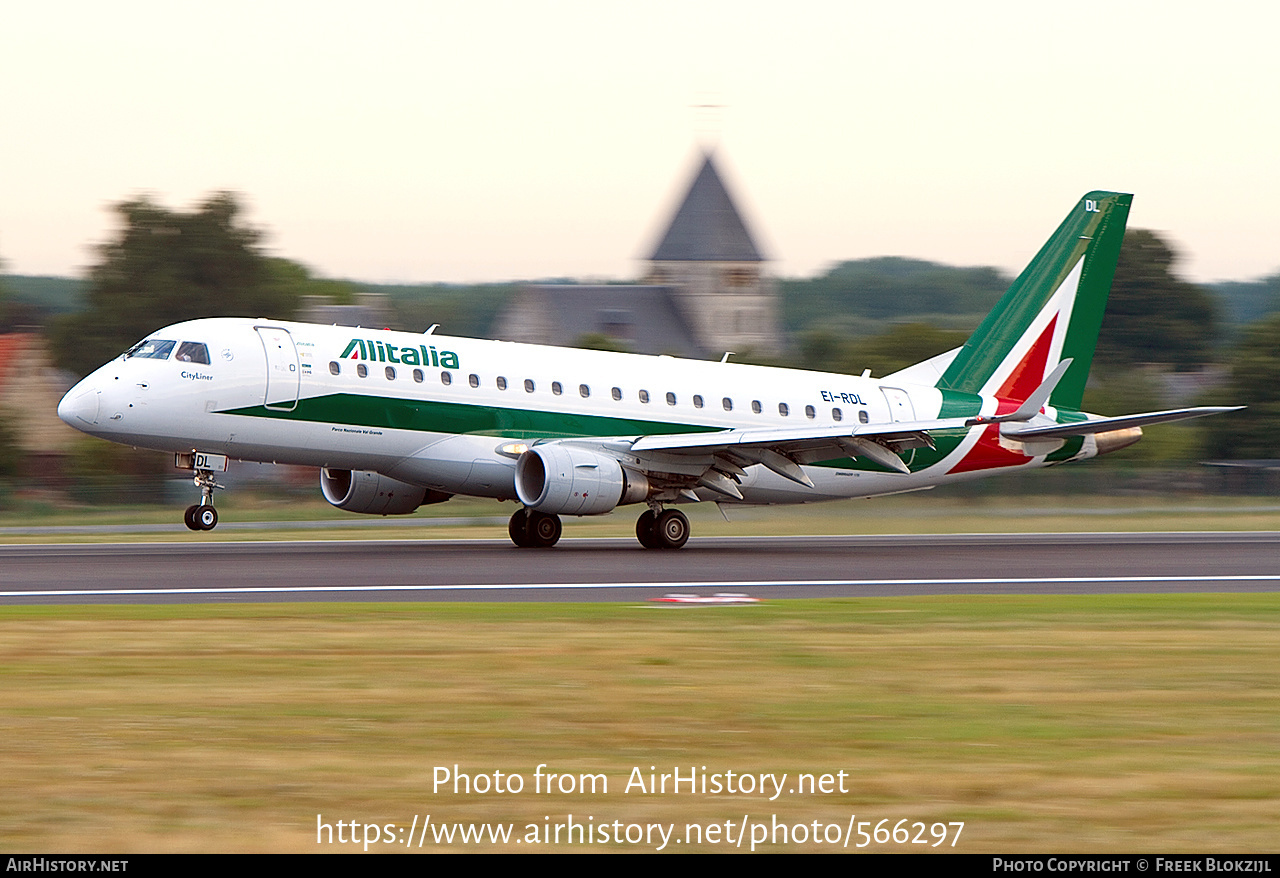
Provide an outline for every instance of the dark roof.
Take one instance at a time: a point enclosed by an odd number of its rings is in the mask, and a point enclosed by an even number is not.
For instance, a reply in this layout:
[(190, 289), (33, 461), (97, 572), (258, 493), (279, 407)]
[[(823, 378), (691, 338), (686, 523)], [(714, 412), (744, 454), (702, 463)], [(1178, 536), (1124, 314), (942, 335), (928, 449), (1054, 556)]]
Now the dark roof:
[(622, 341), (630, 352), (702, 358), (707, 355), (694, 340), (687, 325), (678, 312), (668, 287), (632, 285), (532, 285), (525, 290), (540, 297), (540, 307), (546, 311), (554, 328), (550, 344), (573, 347), (584, 335), (601, 334)]
[(685, 261), (760, 262), (764, 261), (716, 170), (711, 153), (707, 153), (700, 169), (667, 231), (651, 257), (651, 261)]

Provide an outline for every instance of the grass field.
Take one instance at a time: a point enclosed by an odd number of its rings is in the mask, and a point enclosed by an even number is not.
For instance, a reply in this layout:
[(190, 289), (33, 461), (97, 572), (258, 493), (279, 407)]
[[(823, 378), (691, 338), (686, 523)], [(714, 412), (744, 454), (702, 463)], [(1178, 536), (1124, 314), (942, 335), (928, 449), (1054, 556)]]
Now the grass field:
[[(850, 821), (965, 822), (955, 851), (1273, 852), (1280, 812), (1280, 595), (899, 598), (772, 602), (746, 607), (665, 609), (627, 605), (256, 605), (0, 609), (0, 841), (4, 849), (72, 852), (360, 850), (361, 845), (316, 845), (316, 821), (404, 826), (430, 813), (434, 822), (512, 822), (516, 838), (571, 816), (580, 823), (675, 824), (753, 821), (847, 826)], [(846, 774), (846, 793), (721, 794), (624, 792), (633, 768), (656, 773), (780, 773)], [(474, 774), (518, 773), (526, 785), (520, 794), (432, 792), (437, 765)], [(608, 793), (535, 793), (534, 772), (605, 775)], [(653, 850), (642, 844), (594, 845), (592, 849)]]

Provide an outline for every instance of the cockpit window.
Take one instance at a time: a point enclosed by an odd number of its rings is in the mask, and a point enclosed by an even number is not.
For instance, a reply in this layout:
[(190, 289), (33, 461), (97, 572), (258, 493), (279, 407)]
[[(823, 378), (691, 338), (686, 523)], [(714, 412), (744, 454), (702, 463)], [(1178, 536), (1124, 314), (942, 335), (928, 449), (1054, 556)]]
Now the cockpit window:
[(168, 340), (146, 339), (129, 349), (125, 354), (125, 358), (134, 357), (163, 360), (168, 358), (174, 347), (176, 341)]
[(210, 362), (208, 350), (206, 344), (202, 343), (185, 341), (178, 346), (176, 357), (177, 361), (195, 363), (208, 365)]

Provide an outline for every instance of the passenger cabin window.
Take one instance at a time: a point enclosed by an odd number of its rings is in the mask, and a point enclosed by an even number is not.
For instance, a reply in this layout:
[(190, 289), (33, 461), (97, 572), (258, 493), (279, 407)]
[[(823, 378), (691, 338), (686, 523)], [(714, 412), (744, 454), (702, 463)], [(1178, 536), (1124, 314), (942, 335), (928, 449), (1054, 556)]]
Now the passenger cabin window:
[(732, 411), (733, 405), (731, 398), (726, 397), (722, 399), (722, 406), (725, 411)]
[(806, 405), (805, 410), (805, 414), (808, 419), (814, 419), (816, 416), (816, 411), (814, 406), (810, 405)]
[(148, 339), (137, 344), (128, 350), (124, 356), (128, 358), (132, 357), (163, 360), (167, 359), (172, 351), (175, 344), (174, 340), (160, 340)]
[(175, 359), (181, 362), (186, 362), (209, 365), (210, 360), (207, 346), (203, 343), (193, 342), (183, 342), (179, 345)]
[(639, 399), (641, 403), (647, 404), (650, 400), (650, 396), (648, 391), (643, 389), (639, 391)]
[(665, 395), (666, 403), (670, 406), (676, 405), (677, 401), (676, 395), (672, 392), (667, 392)]
[(780, 416), (785, 417), (789, 415), (789, 408), (788, 404), (784, 403), (779, 403), (778, 409)]
[(442, 385), (449, 386), (452, 382), (452, 374), (448, 371), (442, 371), (440, 377)]
[(557, 381), (553, 381), (551, 386), (552, 394), (558, 396), (563, 394), (563, 388), (561, 383)]
[(758, 400), (753, 400), (751, 404), (752, 411), (757, 414), (760, 414), (762, 411), (762, 403)]
[(533, 393), (535, 389), (535, 382), (531, 379), (525, 379), (523, 383), (524, 389), (527, 393)]
[(837, 407), (832, 409), (832, 419), (835, 421), (841, 421), (843, 417), (842, 410)]
[(423, 383), (424, 379), (424, 374), (423, 370), (415, 368), (412, 373), (413, 379), (416, 383)]
[(357, 364), (357, 373), (360, 378), (364, 378), (367, 377), (368, 371), (367, 366), (363, 363)]
[(340, 374), (340, 365), (338, 361), (331, 361), (329, 364), (329, 370), (331, 374), (336, 376)]
[(859, 422), (864, 424), (869, 423), (869, 416), (867, 410), (859, 410), (858, 415)]
[(496, 378), (496, 385), (499, 390), (505, 390), (507, 387), (507, 381), (504, 377), (500, 376)]
[(612, 398), (616, 401), (620, 401), (622, 398), (622, 393), (621, 389), (617, 387), (613, 387), (611, 391)]
[(582, 384), (579, 387), (579, 393), (582, 398), (588, 398), (590, 395), (590, 389), (588, 385)]
[(692, 399), (694, 407), (700, 409), (704, 407), (704, 401), (702, 395), (695, 394)]
[(392, 366), (388, 366), (384, 369), (387, 380), (395, 380), (396, 376), (396, 370)]
[(469, 375), (468, 380), (469, 383), (472, 388), (478, 388), (480, 384), (480, 380), (477, 374), (473, 373)]

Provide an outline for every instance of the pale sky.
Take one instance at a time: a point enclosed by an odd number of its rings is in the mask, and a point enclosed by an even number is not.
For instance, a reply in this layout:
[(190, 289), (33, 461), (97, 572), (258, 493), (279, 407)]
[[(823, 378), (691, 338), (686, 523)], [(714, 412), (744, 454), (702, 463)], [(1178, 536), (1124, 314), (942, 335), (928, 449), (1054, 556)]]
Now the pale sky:
[(896, 254), (1018, 271), (1086, 190), (1111, 189), (1136, 193), (1130, 226), (1163, 230), (1183, 255), (1182, 272), (1193, 280), (1245, 280), (1280, 271), (1280, 50), (1280, 4), (1257, 2), (874, 2), (467, 2), (261, 0), (212, 3), (48, 0), (0, 7), (0, 259), (13, 274), (81, 274), (112, 229), (108, 205), (145, 193), (171, 208), (188, 208), (214, 189), (241, 192), (271, 251), (329, 276), (375, 281), (470, 281), (561, 277), (634, 278), (696, 168), (700, 143), (718, 142), (721, 167), (776, 275), (809, 276), (843, 259)]

